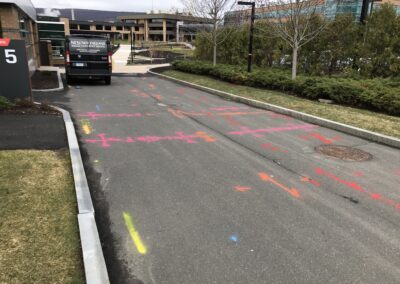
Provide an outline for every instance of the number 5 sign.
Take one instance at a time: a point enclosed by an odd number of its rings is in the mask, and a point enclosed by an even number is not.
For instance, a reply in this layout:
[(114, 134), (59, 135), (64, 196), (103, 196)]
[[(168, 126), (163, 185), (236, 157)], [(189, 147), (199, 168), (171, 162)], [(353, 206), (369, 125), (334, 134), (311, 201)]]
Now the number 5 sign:
[(31, 87), (29, 70), (26, 53), (25, 40), (20, 40), (4, 39), (0, 38), (0, 96), (2, 96), (12, 100), (25, 98), (27, 97), (31, 97)]

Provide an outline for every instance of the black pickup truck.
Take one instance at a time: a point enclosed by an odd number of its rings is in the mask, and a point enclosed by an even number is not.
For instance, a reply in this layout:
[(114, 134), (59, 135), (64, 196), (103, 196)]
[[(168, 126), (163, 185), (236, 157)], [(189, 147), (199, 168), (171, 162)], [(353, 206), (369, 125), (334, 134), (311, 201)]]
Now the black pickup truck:
[(109, 41), (106, 37), (85, 35), (72, 35), (66, 37), (65, 46), (65, 62), (67, 83), (69, 84), (73, 78), (104, 79), (107, 85), (111, 84), (112, 64), (112, 49)]

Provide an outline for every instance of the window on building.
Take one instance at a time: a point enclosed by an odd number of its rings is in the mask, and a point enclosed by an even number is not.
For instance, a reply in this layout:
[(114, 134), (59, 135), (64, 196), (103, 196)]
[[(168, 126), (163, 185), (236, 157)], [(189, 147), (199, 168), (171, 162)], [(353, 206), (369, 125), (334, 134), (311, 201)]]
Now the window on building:
[(125, 26), (124, 29), (125, 31), (129, 31), (130, 29), (130, 27), (129, 26)]
[(111, 30), (111, 26), (105, 26), (105, 28), (104, 26), (105, 30), (110, 31)]
[(96, 25), (96, 30), (103, 30), (103, 25)]
[(116, 30), (120, 31), (124, 29), (123, 28), (122, 26), (116, 26)]
[(151, 19), (150, 22), (153, 23), (163, 23), (163, 19)]
[(90, 30), (90, 25), (81, 24), (80, 26), (80, 30)]
[(78, 25), (76, 24), (70, 24), (70, 29), (78, 30), (76, 29), (78, 29)]
[(139, 31), (139, 27), (137, 25), (135, 28), (135, 31)]

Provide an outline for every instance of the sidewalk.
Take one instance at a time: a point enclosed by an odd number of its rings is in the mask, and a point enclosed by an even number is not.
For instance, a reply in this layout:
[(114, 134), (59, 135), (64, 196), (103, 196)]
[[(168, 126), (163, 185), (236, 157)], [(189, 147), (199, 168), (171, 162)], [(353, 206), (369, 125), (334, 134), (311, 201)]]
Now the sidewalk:
[(147, 64), (141, 65), (143, 64), (133, 65), (126, 65), (130, 52), (130, 45), (121, 45), (119, 49), (117, 51), (113, 56), (113, 73), (121, 73), (125, 74), (134, 73), (147, 73), (147, 71), (151, 68), (169, 66), (169, 64)]

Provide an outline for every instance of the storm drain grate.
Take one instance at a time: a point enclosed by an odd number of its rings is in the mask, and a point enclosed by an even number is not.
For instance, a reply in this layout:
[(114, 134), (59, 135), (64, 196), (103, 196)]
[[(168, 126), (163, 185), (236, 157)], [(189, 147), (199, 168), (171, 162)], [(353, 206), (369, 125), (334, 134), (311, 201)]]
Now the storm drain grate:
[(347, 161), (355, 161), (359, 162), (364, 161), (371, 160), (373, 156), (369, 153), (359, 149), (346, 146), (328, 145), (322, 145), (317, 147), (316, 146), (316, 151), (319, 153), (332, 157)]

